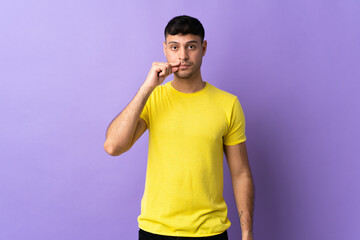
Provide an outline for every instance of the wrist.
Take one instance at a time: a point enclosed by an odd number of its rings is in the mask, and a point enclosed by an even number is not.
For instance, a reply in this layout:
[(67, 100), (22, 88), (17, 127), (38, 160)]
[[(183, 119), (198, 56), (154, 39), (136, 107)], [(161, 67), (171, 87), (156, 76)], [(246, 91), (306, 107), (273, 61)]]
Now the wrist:
[(150, 90), (150, 91), (154, 90), (157, 86), (152, 85), (147, 83), (143, 83), (141, 86), (142, 89)]
[(139, 91), (141, 94), (145, 94), (148, 98), (150, 95), (156, 87), (148, 85), (143, 84), (139, 89)]
[(250, 231), (242, 231), (242, 240), (253, 240), (253, 235), (252, 231), (248, 230)]

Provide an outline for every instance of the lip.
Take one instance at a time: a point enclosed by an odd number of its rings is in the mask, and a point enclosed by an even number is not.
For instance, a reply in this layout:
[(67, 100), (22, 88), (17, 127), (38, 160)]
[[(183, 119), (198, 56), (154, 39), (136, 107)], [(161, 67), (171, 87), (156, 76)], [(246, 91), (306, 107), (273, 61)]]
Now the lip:
[(187, 68), (192, 65), (181, 65), (178, 67), (183, 68)]

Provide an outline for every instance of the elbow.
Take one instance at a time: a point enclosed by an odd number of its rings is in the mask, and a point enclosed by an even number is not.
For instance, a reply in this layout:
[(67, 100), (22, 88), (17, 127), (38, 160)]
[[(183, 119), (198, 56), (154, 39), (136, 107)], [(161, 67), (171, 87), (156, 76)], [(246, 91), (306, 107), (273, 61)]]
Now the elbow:
[(129, 150), (127, 147), (118, 147), (111, 143), (108, 142), (110, 141), (105, 141), (104, 145), (104, 149), (109, 155), (114, 156), (118, 156), (124, 153)]

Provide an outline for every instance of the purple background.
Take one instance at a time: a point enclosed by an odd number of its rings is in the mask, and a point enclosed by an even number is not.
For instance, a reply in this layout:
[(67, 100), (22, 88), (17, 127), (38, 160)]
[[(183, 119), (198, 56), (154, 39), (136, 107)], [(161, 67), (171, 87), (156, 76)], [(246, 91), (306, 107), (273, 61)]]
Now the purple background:
[[(355, 0), (239, 1), (51, 1), (21, 1), (1, 0), (0, 6), (0, 104), (1, 117), (0, 160), (0, 239), (23, 240), (47, 239), (60, 240), (137, 239), (138, 233), (137, 217), (140, 213), (140, 203), (144, 188), (147, 157), (148, 131), (141, 137), (131, 150), (118, 157), (110, 157), (103, 149), (106, 129), (111, 120), (129, 103), (145, 79), (153, 61), (166, 61), (162, 50), (163, 30), (168, 21), (176, 15), (187, 14), (199, 18), (205, 27), (208, 50), (203, 62), (203, 79), (220, 88), (238, 96), (246, 115), (248, 155), (255, 181), (256, 193), (254, 227), (254, 239), (282, 240), (319, 239), (359, 239), (360, 233), (359, 153), (360, 27), (360, 2)], [(233, 223), (228, 231), (230, 240), (241, 239), (241, 232), (227, 163), (224, 158), (224, 196), (229, 208), (229, 219)]]

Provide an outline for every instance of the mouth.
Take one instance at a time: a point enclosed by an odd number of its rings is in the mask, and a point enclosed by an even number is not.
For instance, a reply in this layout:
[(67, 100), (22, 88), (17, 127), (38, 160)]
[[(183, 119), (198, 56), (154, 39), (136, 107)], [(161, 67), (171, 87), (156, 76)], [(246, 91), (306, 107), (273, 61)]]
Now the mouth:
[(181, 65), (180, 64), (179, 69), (185, 70), (183, 69), (188, 69), (190, 65)]
[(190, 66), (191, 64), (184, 62), (180, 62), (180, 66)]
[(180, 64), (179, 67), (182, 68), (187, 68), (192, 65), (189, 64)]

